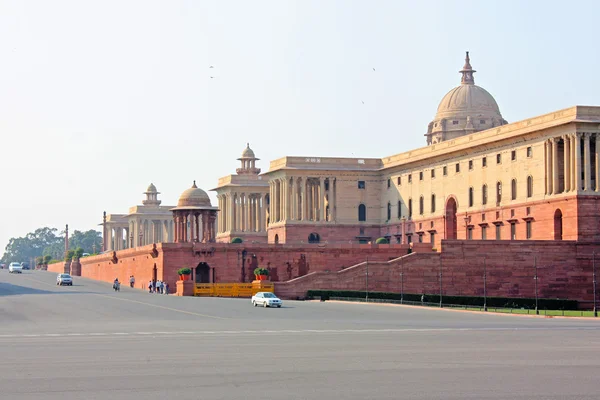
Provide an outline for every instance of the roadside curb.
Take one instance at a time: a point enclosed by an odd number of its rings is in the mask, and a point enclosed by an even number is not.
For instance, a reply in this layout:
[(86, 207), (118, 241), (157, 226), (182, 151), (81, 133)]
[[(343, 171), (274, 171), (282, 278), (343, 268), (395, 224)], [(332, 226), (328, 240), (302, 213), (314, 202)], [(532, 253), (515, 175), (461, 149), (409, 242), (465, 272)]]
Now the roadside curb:
[[(465, 313), (484, 315), (504, 316), (511, 317), (523, 317), (549, 319), (562, 319), (575, 320), (596, 321), (600, 322), (600, 318), (590, 317), (579, 317), (557, 316), (522, 314), (501, 313), (481, 311), (456, 309), (457, 308), (441, 308), (400, 304), (386, 303), (379, 303), (375, 302), (371, 303), (363, 302), (355, 302), (339, 300), (326, 300), (325, 303), (359, 304), (373, 306), (381, 306), (396, 307), (427, 310), (432, 311), (441, 311)], [(307, 300), (311, 302), (323, 302), (319, 300)]]

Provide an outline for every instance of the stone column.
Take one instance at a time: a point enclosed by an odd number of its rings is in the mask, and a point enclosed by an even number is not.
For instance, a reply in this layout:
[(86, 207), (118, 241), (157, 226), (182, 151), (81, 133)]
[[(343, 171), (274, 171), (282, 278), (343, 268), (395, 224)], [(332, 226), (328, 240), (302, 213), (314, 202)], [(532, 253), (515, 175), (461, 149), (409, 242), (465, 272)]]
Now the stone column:
[(582, 188), (581, 174), (582, 170), (581, 147), (581, 140), (580, 133), (576, 133), (575, 136), (575, 187), (576, 191), (580, 191)]
[(594, 190), (599, 193), (600, 189), (600, 133), (596, 133), (595, 136), (595, 186)]
[(570, 144), (569, 135), (563, 135), (564, 149), (564, 187), (564, 192), (568, 192), (571, 190), (570, 183)]
[(570, 153), (571, 157), (570, 158), (570, 177), (571, 183), (570, 185), (571, 191), (577, 190), (576, 189), (575, 173), (576, 167), (576, 139), (575, 135), (571, 134), (569, 135), (570, 147)]
[(305, 205), (306, 201), (305, 199), (306, 195), (305, 194), (306, 182), (304, 178), (300, 178), (299, 181), (299, 188), (300, 190), (299, 195), (299, 199), (298, 200), (299, 202), (298, 213), (299, 211), (298, 220), (301, 221), (305, 220), (306, 213), (305, 212)]
[(196, 238), (195, 231), (196, 231), (194, 221), (195, 223), (195, 212), (191, 210), (189, 219), (190, 221), (190, 240), (192, 243), (196, 241), (197, 237)]
[(319, 200), (320, 208), (320, 220), (324, 222), (326, 222), (326, 218), (325, 199), (326, 195), (325, 190), (325, 177), (321, 177), (320, 180), (320, 202)]
[(556, 194), (560, 193), (559, 181), (558, 160), (558, 138), (551, 138), (552, 148), (552, 177), (553, 181), (552, 186), (552, 194)]
[(592, 191), (591, 182), (591, 162), (590, 139), (590, 133), (584, 133), (584, 162), (585, 166), (584, 177), (584, 191)]
[(548, 140), (544, 140), (544, 160), (545, 182), (545, 195), (549, 195), (550, 193), (550, 182), (549, 161), (549, 149)]
[(335, 222), (337, 217), (337, 182), (335, 176), (330, 182), (330, 188), (332, 188), (332, 194), (330, 202), (330, 210), (332, 217), (332, 222)]

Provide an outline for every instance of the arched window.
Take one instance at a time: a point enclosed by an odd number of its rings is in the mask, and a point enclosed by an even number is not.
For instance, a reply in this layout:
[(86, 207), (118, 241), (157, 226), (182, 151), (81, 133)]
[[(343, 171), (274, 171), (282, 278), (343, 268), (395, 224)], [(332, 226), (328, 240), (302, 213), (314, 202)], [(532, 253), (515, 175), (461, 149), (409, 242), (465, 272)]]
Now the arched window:
[(308, 237), (308, 242), (311, 243), (318, 243), (320, 242), (320, 238), (319, 234), (315, 233), (310, 233)]
[(389, 201), (387, 204), (387, 221), (391, 220), (391, 204)]
[(502, 184), (501, 182), (497, 182), (496, 189), (496, 202), (498, 206), (501, 202), (502, 196)]
[(516, 179), (513, 179), (511, 182), (511, 200), (516, 200), (517, 196), (517, 183)]
[(488, 196), (487, 186), (485, 183), (482, 187), (482, 204), (485, 205), (487, 204)]
[(434, 213), (436, 208), (436, 199), (435, 194), (432, 194), (431, 197), (431, 213)]
[(366, 207), (364, 204), (360, 204), (358, 208), (358, 218), (359, 222), (362, 222), (366, 221)]
[(413, 213), (412, 206), (412, 199), (410, 198), (408, 202), (408, 217), (409, 219), (412, 218)]
[(473, 207), (474, 203), (474, 189), (471, 187), (470, 186), (468, 195), (469, 199), (469, 207)]
[(528, 176), (527, 179), (527, 197), (529, 198), (533, 196), (533, 180), (532, 176)]
[(422, 215), (424, 214), (424, 200), (423, 196), (420, 196), (419, 203), (419, 214)]

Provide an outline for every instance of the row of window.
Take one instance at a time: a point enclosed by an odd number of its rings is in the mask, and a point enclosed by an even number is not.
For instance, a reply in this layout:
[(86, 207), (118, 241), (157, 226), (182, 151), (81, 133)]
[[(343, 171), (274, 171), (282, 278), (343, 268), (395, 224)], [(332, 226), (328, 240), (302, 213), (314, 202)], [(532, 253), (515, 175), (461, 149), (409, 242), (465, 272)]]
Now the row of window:
[[(511, 154), (511, 161), (517, 161), (517, 151), (512, 149)], [(502, 154), (496, 154), (496, 163), (501, 165), (502, 161)], [(526, 152), (527, 157), (530, 158), (532, 157), (532, 147), (527, 147)], [(474, 161), (469, 159), (468, 166), (469, 170), (474, 170)], [(447, 176), (448, 173), (447, 166), (442, 166), (442, 172), (443, 176)], [(482, 167), (487, 167), (487, 157), (482, 157)], [(455, 163), (455, 172), (460, 174), (460, 163)], [(436, 174), (436, 171), (433, 167), (430, 171), (431, 178), (435, 178)], [(420, 170), (419, 175), (419, 180), (422, 181), (424, 180), (424, 172)], [(397, 185), (402, 185), (402, 178), (400, 175), (397, 179)], [(408, 183), (412, 183), (412, 174), (408, 174), (407, 177)], [(387, 183), (387, 187), (391, 189), (391, 178), (388, 178)], [(360, 185), (359, 183), (359, 188), (361, 188)], [(364, 187), (364, 181), (363, 184)]]
[[(510, 222), (510, 240), (517, 240), (517, 227), (515, 222)], [(526, 221), (526, 227), (525, 231), (526, 239), (532, 239), (532, 221)], [(495, 240), (503, 240), (502, 233), (502, 225), (498, 224), (495, 227)], [(481, 240), (488, 240), (488, 226), (481, 226)], [(468, 227), (467, 232), (467, 240), (474, 240), (474, 227)], [(435, 232), (429, 232), (430, 239), (430, 243), (435, 243)], [(417, 235), (419, 243), (422, 243), (424, 234), (419, 232)], [(407, 232), (406, 237), (408, 243), (412, 243), (412, 234), (408, 233)], [(401, 243), (402, 235), (395, 235), (396, 237), (397, 243)]]
[[(533, 180), (532, 176), (527, 176), (527, 185), (526, 190), (528, 199), (533, 196)], [(496, 182), (496, 204), (499, 205), (502, 199), (502, 182)], [(517, 180), (513, 179), (511, 182), (511, 200), (516, 200), (517, 196)], [(482, 187), (482, 205), (487, 205), (488, 201), (488, 189), (486, 183)], [(468, 207), (474, 207), (474, 188), (470, 187), (468, 195)], [(431, 213), (435, 213), (436, 209), (436, 194), (431, 194)], [(409, 198), (408, 203), (408, 219), (412, 218), (413, 210), (412, 198)], [(424, 215), (424, 198), (422, 195), (419, 199), (419, 214)], [(390, 202), (387, 203), (387, 221), (391, 220), (392, 206)], [(401, 211), (402, 209), (402, 202), (398, 200), (398, 220), (402, 217)]]

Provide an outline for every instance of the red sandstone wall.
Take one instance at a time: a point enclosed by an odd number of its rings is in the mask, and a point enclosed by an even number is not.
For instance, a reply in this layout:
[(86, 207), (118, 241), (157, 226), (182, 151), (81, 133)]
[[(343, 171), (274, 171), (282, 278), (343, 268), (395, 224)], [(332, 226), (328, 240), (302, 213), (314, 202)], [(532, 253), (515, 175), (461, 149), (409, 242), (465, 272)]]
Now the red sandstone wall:
[[(442, 292), (447, 295), (483, 295), (484, 258), (487, 271), (487, 296), (514, 297), (535, 297), (535, 277), (534, 256), (538, 275), (538, 294), (540, 298), (568, 298), (582, 301), (584, 306), (589, 306), (592, 300), (592, 252), (600, 252), (600, 245), (571, 242), (525, 241), (444, 241), (444, 253), (417, 253), (384, 263), (369, 263), (369, 291), (400, 292), (401, 278), (399, 271), (403, 270), (404, 288), (405, 293), (439, 293), (439, 282), (440, 266), (442, 271)], [(339, 272), (309, 274), (291, 281), (274, 283), (276, 293), (285, 298), (304, 297), (308, 289), (357, 290), (365, 290), (366, 262)]]
[(49, 264), (47, 270), (48, 271), (56, 273), (63, 273), (65, 272), (64, 267), (65, 269), (65, 262), (56, 262), (58, 263)]
[[(380, 237), (380, 225), (338, 225), (316, 224), (291, 224), (289, 225), (277, 226), (269, 228), (268, 233), (268, 243), (275, 243), (275, 235), (278, 235), (279, 243), (285, 243), (297, 245), (307, 244), (309, 235), (313, 233), (319, 234), (322, 243), (326, 242), (330, 244), (342, 244), (358, 243), (358, 237), (363, 236), (366, 238), (370, 237), (373, 242)], [(361, 234), (361, 228), (364, 232)]]

